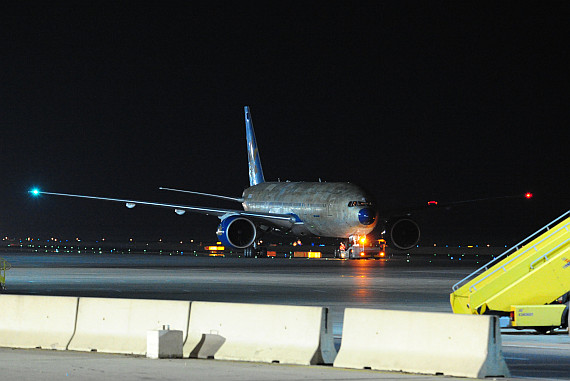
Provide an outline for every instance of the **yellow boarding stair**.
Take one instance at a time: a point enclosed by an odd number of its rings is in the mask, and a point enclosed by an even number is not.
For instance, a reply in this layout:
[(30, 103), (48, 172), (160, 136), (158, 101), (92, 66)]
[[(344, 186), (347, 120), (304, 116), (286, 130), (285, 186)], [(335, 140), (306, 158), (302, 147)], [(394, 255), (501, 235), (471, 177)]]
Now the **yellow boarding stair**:
[(512, 306), (521, 305), (543, 305), (552, 303), (570, 291), (570, 210), (508, 250), (495, 259), (466, 277), (453, 286), (453, 291), (450, 295), (450, 301), (454, 313), (471, 314), (486, 314), (493, 313), (501, 315), (509, 315)]

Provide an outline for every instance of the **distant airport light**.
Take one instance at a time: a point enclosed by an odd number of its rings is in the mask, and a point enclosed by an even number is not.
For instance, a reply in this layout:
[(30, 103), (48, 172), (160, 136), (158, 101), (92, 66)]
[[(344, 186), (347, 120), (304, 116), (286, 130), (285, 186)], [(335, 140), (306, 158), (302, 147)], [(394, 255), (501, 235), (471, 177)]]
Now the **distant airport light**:
[(430, 206), (433, 205), (437, 205), (438, 203), (437, 201), (431, 200), (433, 201), (428, 201), (428, 205)]
[(37, 188), (34, 188), (30, 190), (29, 193), (34, 196), (39, 196), (40, 192), (41, 191)]
[(531, 199), (533, 196), (534, 195), (530, 192), (528, 192), (525, 194), (525, 198), (527, 199)]
[(221, 251), (225, 250), (225, 247), (223, 246), (205, 246), (204, 248), (205, 250), (214, 251)]
[(315, 252), (309, 251), (307, 254), (307, 258), (321, 258), (322, 253), (320, 252)]

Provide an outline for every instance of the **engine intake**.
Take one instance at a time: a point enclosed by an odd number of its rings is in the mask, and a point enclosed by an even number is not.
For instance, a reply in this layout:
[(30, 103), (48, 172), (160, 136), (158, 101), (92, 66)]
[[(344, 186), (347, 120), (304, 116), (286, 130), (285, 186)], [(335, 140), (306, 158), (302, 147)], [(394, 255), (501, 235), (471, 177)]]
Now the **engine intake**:
[(388, 237), (391, 243), (397, 248), (405, 250), (415, 246), (419, 242), (420, 236), (420, 228), (416, 222), (408, 218), (401, 218), (388, 222), (387, 229)]
[(221, 221), (216, 233), (223, 245), (238, 249), (247, 248), (253, 244), (256, 236), (256, 227), (249, 219), (238, 216), (230, 216)]

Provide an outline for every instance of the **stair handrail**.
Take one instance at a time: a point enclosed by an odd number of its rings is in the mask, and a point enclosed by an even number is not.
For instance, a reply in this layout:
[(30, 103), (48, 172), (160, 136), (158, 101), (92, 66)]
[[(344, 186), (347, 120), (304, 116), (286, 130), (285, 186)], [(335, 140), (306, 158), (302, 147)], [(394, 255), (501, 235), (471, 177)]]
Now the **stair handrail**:
[(480, 274), (480, 272), (488, 270), (493, 265), (500, 260), (516, 251), (530, 241), (540, 234), (546, 229), (546, 231), (550, 230), (551, 226), (556, 224), (570, 214), (570, 210), (567, 211), (538, 230), (496, 257), (486, 264), (465, 277), (458, 282), (453, 285), (452, 289), (455, 293), (461, 286)]
[[(570, 238), (564, 241), (546, 253), (542, 255), (530, 264), (530, 270), (534, 270), (534, 265), (542, 260), (544, 260), (545, 263), (551, 259), (548, 256), (565, 245), (569, 242), (570, 242)], [(568, 230), (567, 227), (569, 225), (566, 225), (566, 230)]]
[[(536, 246), (551, 238), (554, 235), (562, 230), (568, 231), (568, 224), (567, 224), (552, 232), (551, 232), (541, 240), (534, 245), (527, 248), (526, 250), (522, 251), (512, 258), (506, 263), (501, 266), (501, 267), (496, 269), (475, 283), (469, 288), (470, 292), (473, 290), (477, 290), (475, 286), (477, 285), (497, 272), (501, 269), (505, 272), (507, 272), (507, 269), (505, 267), (520, 257), (528, 252), (532, 249), (536, 249), (534, 250), (537, 251)], [(548, 254), (551, 252), (547, 253)]]

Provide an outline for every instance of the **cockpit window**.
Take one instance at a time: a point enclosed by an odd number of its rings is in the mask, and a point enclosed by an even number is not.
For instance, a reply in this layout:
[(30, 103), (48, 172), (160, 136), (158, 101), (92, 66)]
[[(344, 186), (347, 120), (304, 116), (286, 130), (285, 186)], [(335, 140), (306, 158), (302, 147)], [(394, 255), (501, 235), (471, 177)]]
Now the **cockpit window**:
[(351, 201), (348, 203), (348, 207), (352, 207), (356, 206), (361, 207), (369, 207), (373, 206), (372, 202), (366, 201)]

